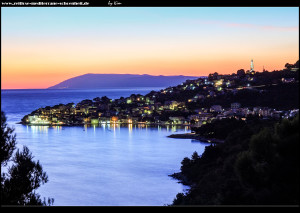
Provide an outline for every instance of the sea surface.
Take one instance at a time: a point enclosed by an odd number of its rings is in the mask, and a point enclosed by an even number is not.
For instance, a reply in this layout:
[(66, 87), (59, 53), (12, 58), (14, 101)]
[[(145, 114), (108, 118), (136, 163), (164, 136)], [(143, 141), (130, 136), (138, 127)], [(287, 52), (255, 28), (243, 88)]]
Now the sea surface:
[(146, 94), (152, 90), (158, 91), (163, 88), (137, 88), (133, 89), (71, 90), (1, 90), (1, 110), (5, 112), (9, 126), (14, 127), (17, 138), (18, 148), (22, 149), (23, 146), (27, 146), (33, 154), (35, 161), (39, 160), (50, 180), (36, 191), (43, 198), (54, 198), (54, 206), (161, 206), (171, 204), (177, 193), (184, 191), (188, 188), (167, 175), (180, 171), (181, 162), (184, 157), (190, 157), (195, 150), (200, 155), (208, 144), (188, 139), (173, 139), (166, 136), (176, 133), (190, 132), (188, 127), (179, 128), (174, 126), (157, 126), (127, 125), (123, 126), (117, 125), (63, 127), (29, 126), (18, 124), (23, 116), (41, 107), (52, 106), (62, 103), (66, 104), (72, 102), (76, 104), (82, 100), (105, 96), (113, 99), (130, 96), (130, 94)]

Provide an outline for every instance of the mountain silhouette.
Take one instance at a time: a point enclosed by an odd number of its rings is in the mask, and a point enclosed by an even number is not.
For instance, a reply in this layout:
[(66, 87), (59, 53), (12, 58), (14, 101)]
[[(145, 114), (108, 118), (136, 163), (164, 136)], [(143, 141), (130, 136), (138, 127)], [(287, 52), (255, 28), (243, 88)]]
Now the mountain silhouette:
[(113, 88), (121, 88), (144, 87), (164, 87), (175, 86), (184, 82), (187, 80), (191, 80), (199, 78), (195, 76), (185, 76), (181, 75), (175, 76), (162, 76), (164, 75), (156, 76), (151, 75), (143, 74), (145, 75), (125, 74), (85, 74), (72, 78), (68, 79), (60, 83), (50, 87), (47, 89), (90, 89)]

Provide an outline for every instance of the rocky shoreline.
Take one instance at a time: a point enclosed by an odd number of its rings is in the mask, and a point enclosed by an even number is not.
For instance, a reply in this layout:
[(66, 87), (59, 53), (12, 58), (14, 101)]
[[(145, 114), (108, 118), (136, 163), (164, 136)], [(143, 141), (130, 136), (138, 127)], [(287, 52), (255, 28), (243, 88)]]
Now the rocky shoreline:
[(178, 180), (178, 183), (180, 183), (186, 186), (191, 186), (192, 184), (192, 182), (188, 181), (188, 179), (180, 172), (176, 173), (174, 173), (170, 175), (167, 176), (174, 178), (172, 179)]
[(216, 143), (224, 143), (224, 140), (222, 140), (214, 138), (206, 138), (198, 134), (192, 133), (186, 133), (182, 134), (173, 134), (166, 137), (173, 138), (188, 139), (192, 139), (202, 141), (200, 142)]

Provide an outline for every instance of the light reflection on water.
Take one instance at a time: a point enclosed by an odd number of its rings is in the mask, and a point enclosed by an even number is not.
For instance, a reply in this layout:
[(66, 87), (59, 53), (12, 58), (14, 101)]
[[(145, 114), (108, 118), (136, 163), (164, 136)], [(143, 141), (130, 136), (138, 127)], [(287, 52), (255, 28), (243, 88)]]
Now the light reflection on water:
[[(132, 137), (133, 127), (135, 131), (136, 130), (143, 130), (148, 133), (148, 128), (149, 128), (153, 131), (154, 129), (159, 132), (164, 131), (172, 133), (177, 133), (178, 130), (183, 131), (184, 131), (184, 133), (190, 132), (190, 127), (188, 126), (166, 125), (157, 125), (135, 124), (119, 124), (116, 123), (112, 124), (94, 124), (92, 125), (86, 124), (80, 127), (85, 134), (88, 134), (88, 130), (93, 129), (93, 134), (96, 135), (96, 130), (101, 129), (104, 131), (114, 132), (113, 133), (114, 138), (116, 138), (117, 134), (118, 131), (119, 133), (121, 128), (126, 129), (128, 132), (129, 137)], [(71, 128), (73, 127), (63, 126), (42, 126), (26, 125), (26, 131), (28, 134), (30, 130), (33, 135), (42, 134), (48, 134), (49, 129), (54, 130), (57, 134), (66, 129), (67, 128)]]
[[(170, 204), (177, 194), (187, 188), (168, 176), (169, 175), (180, 170), (182, 158), (191, 156), (194, 151), (201, 153), (204, 149), (205, 145), (201, 143), (191, 143), (191, 139), (173, 139), (166, 136), (177, 132), (181, 133), (189, 131), (189, 127), (167, 126), (153, 126), (129, 124), (125, 125), (114, 124), (108, 125), (88, 125), (72, 127), (60, 126), (31, 126), (17, 125), (16, 129), (21, 139), (19, 141), (23, 145), (27, 145), (34, 155), (41, 163), (49, 178), (49, 182), (41, 186), (38, 191), (42, 196), (55, 198), (55, 205), (156, 205)], [(82, 196), (73, 196), (78, 194)]]
[[(47, 135), (49, 127), (50, 126), (26, 126), (27, 132), (28, 132), (30, 128), (30, 130), (33, 134), (38, 133), (46, 133)], [(58, 127), (59, 126), (55, 127), (58, 128)]]
[[(116, 206), (121, 205), (125, 206), (130, 205), (136, 206), (145, 205), (150, 206), (170, 204), (178, 193), (187, 188), (168, 176), (180, 170), (181, 162), (184, 157), (190, 157), (195, 150), (200, 155), (207, 144), (195, 142), (189, 139), (173, 139), (166, 136), (176, 133), (190, 132), (189, 127), (168, 126), (124, 125), (108, 125), (102, 124), (94, 126), (76, 126), (72, 127), (60, 126), (27, 126), (16, 124), (25, 115), (40, 107), (51, 106), (60, 103), (77, 103), (84, 99), (91, 99), (105, 95), (110, 98), (128, 97), (133, 90), (93, 91), (27, 90), (5, 91), (1, 93), (1, 109), (6, 112), (8, 125), (15, 128), (18, 148), (26, 145), (32, 153), (35, 161), (39, 160), (50, 181), (41, 186), (37, 191), (42, 197), (51, 197), (55, 199), (54, 205), (78, 205), (91, 206), (96, 205), (100, 206), (107, 205)], [(153, 89), (137, 91), (137, 93), (146, 94)]]

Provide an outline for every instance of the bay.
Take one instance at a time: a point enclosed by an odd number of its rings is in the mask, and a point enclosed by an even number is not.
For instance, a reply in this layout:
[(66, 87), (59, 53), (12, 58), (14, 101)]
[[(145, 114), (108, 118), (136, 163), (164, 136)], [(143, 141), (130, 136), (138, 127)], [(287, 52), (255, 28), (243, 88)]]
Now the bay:
[(43, 197), (51, 197), (55, 199), (54, 206), (159, 206), (171, 204), (177, 193), (182, 192), (187, 188), (167, 175), (180, 171), (181, 162), (184, 157), (190, 157), (194, 151), (202, 154), (207, 143), (195, 142), (189, 139), (173, 139), (166, 136), (175, 133), (190, 132), (189, 127), (163, 126), (119, 125), (83, 126), (69, 127), (26, 126), (17, 123), (25, 115), (40, 107), (51, 106), (61, 103), (66, 104), (72, 102), (76, 104), (82, 100), (105, 96), (113, 99), (122, 97), (128, 97), (132, 93), (145, 95), (152, 90), (158, 91), (163, 88), (142, 88), (116, 89), (86, 90), (1, 90), (1, 108), (6, 114), (8, 124), (16, 129), (18, 147), (27, 146), (33, 154), (35, 161), (39, 160), (49, 177), (49, 182), (41, 186), (37, 191)]

